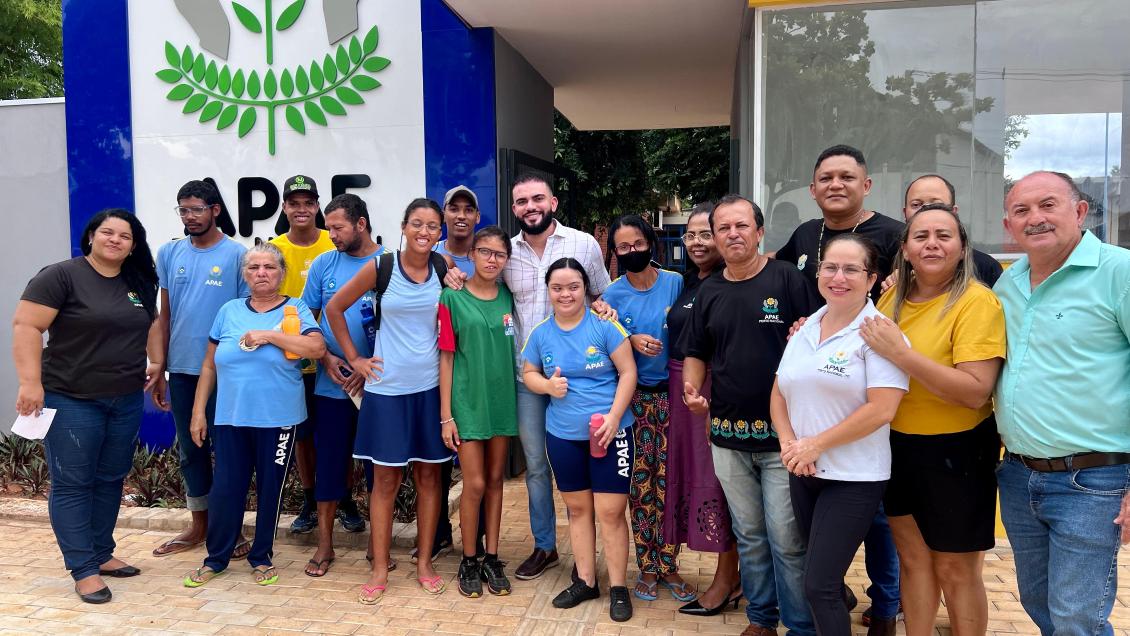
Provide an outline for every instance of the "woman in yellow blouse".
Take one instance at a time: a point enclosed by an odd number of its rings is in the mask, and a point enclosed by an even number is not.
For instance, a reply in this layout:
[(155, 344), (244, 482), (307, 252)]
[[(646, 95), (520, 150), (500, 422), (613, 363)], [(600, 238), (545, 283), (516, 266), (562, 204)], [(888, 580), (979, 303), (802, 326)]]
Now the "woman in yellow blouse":
[(869, 346), (911, 376), (910, 388), (891, 423), (892, 474), (884, 500), (900, 561), (902, 598), (908, 636), (932, 634), (940, 598), (944, 596), (954, 635), (985, 634), (988, 619), (987, 598), (982, 579), (984, 552), (993, 546), (996, 503), (995, 465), (999, 457), (999, 443), (990, 398), (1005, 356), (1005, 324), (1001, 304), (990, 290), (976, 280), (967, 233), (950, 205), (933, 204), (922, 207), (907, 223), (897, 261), (898, 283), (884, 294), (876, 307), (887, 317), (868, 319), (860, 331)]

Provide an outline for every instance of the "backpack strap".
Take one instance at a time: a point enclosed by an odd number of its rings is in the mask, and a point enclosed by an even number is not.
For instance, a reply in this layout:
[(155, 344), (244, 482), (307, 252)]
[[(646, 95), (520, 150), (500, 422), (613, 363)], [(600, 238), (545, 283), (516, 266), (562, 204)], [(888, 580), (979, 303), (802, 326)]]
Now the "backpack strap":
[(434, 251), (430, 253), (430, 265), (437, 275), (441, 290), (444, 286), (444, 279), (448, 271), (448, 268), (446, 260), (443, 255)]
[(374, 326), (379, 331), (381, 322), (381, 299), (389, 285), (395, 264), (395, 254), (391, 251), (385, 251), (376, 259), (377, 276), (376, 285), (374, 289), (373, 311), (374, 315)]

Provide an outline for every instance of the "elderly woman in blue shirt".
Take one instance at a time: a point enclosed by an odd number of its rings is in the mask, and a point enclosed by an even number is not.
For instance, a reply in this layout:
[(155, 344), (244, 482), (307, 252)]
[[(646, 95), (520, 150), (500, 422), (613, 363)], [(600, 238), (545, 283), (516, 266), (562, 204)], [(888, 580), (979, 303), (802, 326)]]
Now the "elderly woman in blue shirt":
[[(223, 305), (214, 320), (196, 394), (190, 430), (194, 443), (202, 445), (208, 430), (204, 411), (214, 385), (217, 393), (213, 439), (216, 472), (209, 496), (210, 517), (206, 542), (208, 553), (203, 565), (184, 577), (185, 587), (199, 587), (226, 570), (241, 530), (252, 474), (256, 477), (257, 509), (255, 535), (248, 558), (257, 585), (271, 585), (279, 580), (271, 560), (284, 480), (293, 452), (294, 426), (307, 419), (300, 365), (302, 358), (319, 359), (325, 354), (325, 341), (308, 307), (301, 300), (278, 293), (286, 272), (286, 262), (278, 248), (266, 242), (249, 249), (243, 258), (242, 273), (251, 291), (251, 297), (232, 300)], [(286, 334), (282, 328), (288, 307), (294, 307), (300, 321), (299, 334)]]

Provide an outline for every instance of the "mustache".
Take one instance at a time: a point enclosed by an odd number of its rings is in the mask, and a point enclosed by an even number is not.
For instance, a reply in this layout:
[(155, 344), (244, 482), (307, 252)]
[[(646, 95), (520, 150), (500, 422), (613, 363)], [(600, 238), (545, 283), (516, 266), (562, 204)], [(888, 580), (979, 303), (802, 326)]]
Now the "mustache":
[(1023, 231), (1024, 235), (1028, 236), (1047, 232), (1054, 231), (1055, 226), (1047, 222), (1034, 226), (1025, 227)]

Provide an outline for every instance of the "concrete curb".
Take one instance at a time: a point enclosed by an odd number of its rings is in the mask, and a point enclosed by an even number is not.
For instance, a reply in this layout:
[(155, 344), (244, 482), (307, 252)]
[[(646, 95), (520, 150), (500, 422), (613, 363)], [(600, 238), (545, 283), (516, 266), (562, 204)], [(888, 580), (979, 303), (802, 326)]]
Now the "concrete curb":
[[(118, 519), (117, 528), (161, 532), (176, 533), (189, 525), (190, 513), (186, 508), (156, 508), (122, 507)], [(0, 497), (0, 519), (20, 521), (49, 523), (48, 502), (43, 500)], [(317, 545), (317, 532), (299, 535), (292, 533), (289, 529), (295, 515), (285, 514), (280, 516), (275, 541), (291, 545)], [(335, 522), (333, 542), (335, 546), (362, 549), (366, 548), (369, 537), (369, 532), (352, 533), (344, 531), (339, 522)], [(392, 532), (393, 546), (403, 548), (415, 547), (417, 530), (415, 522), (406, 524), (394, 522)], [(462, 486), (462, 481), (452, 487), (449, 496), (450, 513), (454, 516), (458, 512)], [(244, 523), (244, 534), (249, 537), (253, 535), (256, 512), (245, 512)]]

